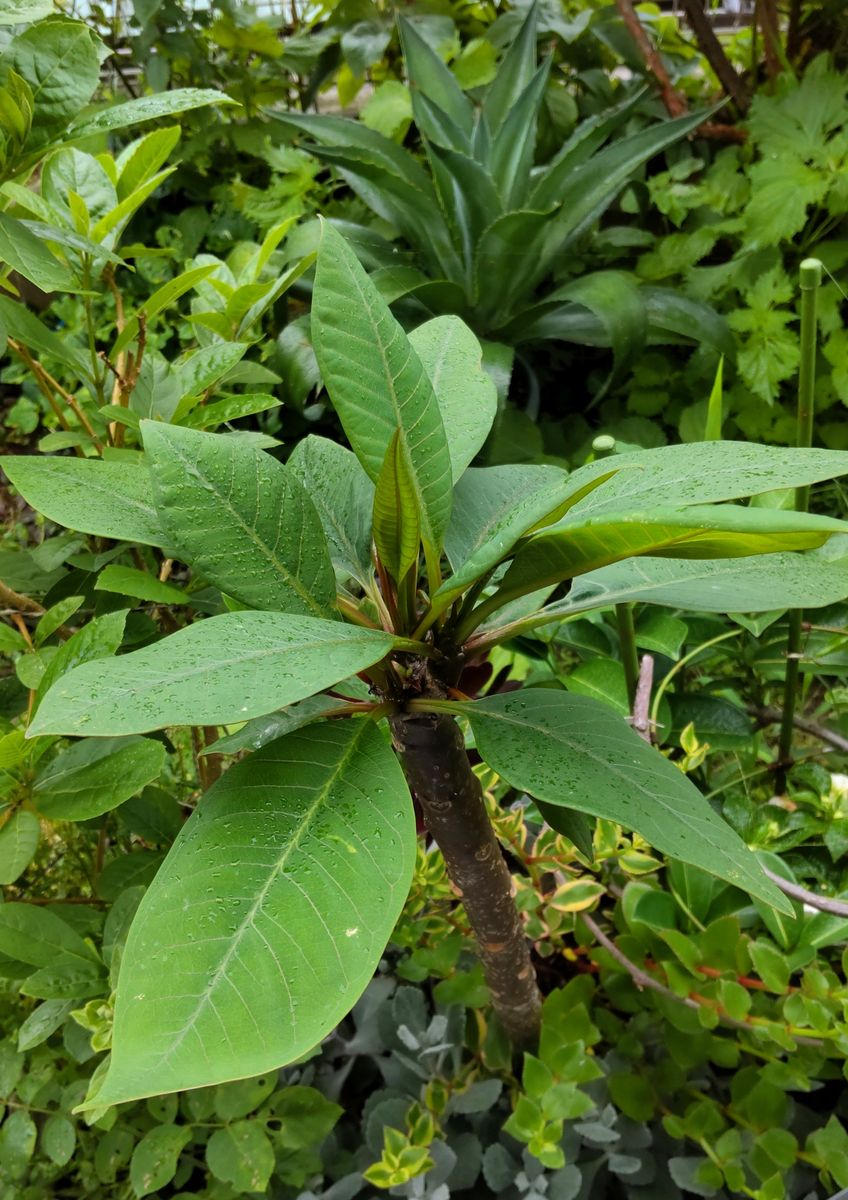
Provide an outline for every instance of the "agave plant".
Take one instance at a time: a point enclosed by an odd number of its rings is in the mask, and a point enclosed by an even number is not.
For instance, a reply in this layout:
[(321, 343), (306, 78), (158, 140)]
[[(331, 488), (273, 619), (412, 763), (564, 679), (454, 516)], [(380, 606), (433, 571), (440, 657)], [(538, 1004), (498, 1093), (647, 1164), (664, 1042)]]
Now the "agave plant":
[[(458, 314), (480, 337), (513, 345), (550, 338), (612, 348), (618, 375), (649, 338), (670, 341), (694, 334), (727, 352), (727, 334), (715, 313), (668, 290), (641, 286), (625, 271), (593, 271), (551, 288), (551, 279), (568, 273), (568, 255), (645, 162), (697, 128), (703, 114), (658, 123), (610, 141), (632, 114), (643, 93), (634, 91), (618, 106), (582, 121), (549, 163), (534, 166), (538, 119), (549, 81), (551, 59), (537, 65), (535, 7), (506, 54), (497, 75), (476, 105), (410, 21), (399, 20), (416, 124), (425, 152), (424, 163), (408, 150), (356, 120), (319, 114), (271, 113), (285, 127), (309, 135), (309, 151), (331, 165), (376, 215), (393, 226), (413, 251), (400, 267), (398, 249), (369, 230), (361, 252), (388, 302), (415, 301), (431, 314)], [(346, 224), (345, 233), (355, 241), (356, 231)]]

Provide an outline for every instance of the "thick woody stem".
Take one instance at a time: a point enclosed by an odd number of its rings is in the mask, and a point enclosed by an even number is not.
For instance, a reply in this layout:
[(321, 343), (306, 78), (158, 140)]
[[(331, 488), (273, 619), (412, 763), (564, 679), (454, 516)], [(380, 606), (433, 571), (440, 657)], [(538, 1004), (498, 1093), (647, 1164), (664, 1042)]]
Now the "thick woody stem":
[(740, 113), (744, 115), (750, 106), (750, 100), (744, 82), (737, 73), (727, 57), (721, 44), (713, 29), (702, 0), (683, 0), (683, 7), (690, 25), (697, 39), (700, 48), (716, 75), (726, 94), (731, 97)]
[(538, 1037), (541, 1014), (541, 1000), (525, 934), (513, 898), (511, 877), (486, 810), (480, 785), (470, 766), (459, 727), (452, 717), (441, 714), (396, 714), (392, 719), (393, 739), (408, 781), (422, 809), (426, 826), (444, 856), (446, 867), (476, 937), (486, 979), (499, 1020), (515, 1046), (532, 1046)]

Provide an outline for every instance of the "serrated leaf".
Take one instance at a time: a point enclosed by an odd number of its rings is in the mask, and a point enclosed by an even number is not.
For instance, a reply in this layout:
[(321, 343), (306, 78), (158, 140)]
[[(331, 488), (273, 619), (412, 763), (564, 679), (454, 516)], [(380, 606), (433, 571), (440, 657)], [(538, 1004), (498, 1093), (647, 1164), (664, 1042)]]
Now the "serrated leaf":
[[(406, 897), (415, 855), (414, 817), (404, 777), (382, 732), (370, 722), (327, 723), (288, 735), (230, 769), (207, 795), (185, 827), (141, 905), (130, 933), (119, 978), (112, 1065), (96, 1104), (252, 1076), (288, 1063), (313, 1047), (349, 1009), (370, 978)], [(159, 969), (151, 974), (148, 964), (154, 951)]]

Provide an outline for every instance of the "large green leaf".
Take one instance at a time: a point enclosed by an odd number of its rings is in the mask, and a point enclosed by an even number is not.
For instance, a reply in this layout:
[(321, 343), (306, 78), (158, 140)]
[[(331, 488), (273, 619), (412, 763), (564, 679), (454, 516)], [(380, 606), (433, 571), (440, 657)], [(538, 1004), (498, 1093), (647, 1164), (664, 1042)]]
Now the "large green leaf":
[(129, 935), (119, 978), (111, 1068), (93, 1104), (112, 1103), (249, 1076), (278, 1068), (311, 1050), (345, 1015), (370, 980), (407, 895), (415, 857), (415, 824), (404, 777), (382, 732), (371, 721), (323, 723), (286, 736), (230, 769), (205, 797), (185, 827), (141, 903)]
[(144, 464), (129, 462), (110, 462), (62, 457), (8, 456), (3, 459), (3, 469), (11, 482), (32, 508), (56, 523), (83, 533), (161, 547), (168, 542), (159, 522), (153, 502), (150, 476)]
[(57, 291), (74, 292), (82, 290), (82, 285), (78, 283), (69, 267), (58, 259), (50, 250), (44, 239), (36, 235), (24, 222), (0, 211), (0, 261), (12, 268), (45, 292)]
[(494, 383), (482, 365), (482, 351), (479, 341), (463, 321), (454, 316), (439, 316), (421, 325), (409, 335), (409, 340), (423, 365), (435, 392), (444, 425), (450, 455), (453, 481), (458, 480), (485, 442), (497, 412), (497, 391)]
[(353, 453), (336, 442), (312, 434), (298, 441), (287, 463), (288, 469), (297, 476), (317, 509), (329, 547), (332, 561), (341, 574), (352, 577), (365, 586), (373, 576), (371, 557), (371, 515), (375, 488)]
[(270, 456), (236, 438), (144, 420), (141, 427), (153, 483), (154, 498), (160, 520), (186, 561), (222, 590), (251, 607), (325, 617), (335, 614), (335, 579), (323, 529), (313, 503), (296, 476)]
[(88, 103), (99, 83), (100, 51), (102, 45), (92, 30), (81, 21), (56, 18), (42, 22), (21, 31), (6, 45), (0, 58), (0, 76), (5, 78), (10, 70), (14, 71), (32, 87), (33, 111), (33, 128), (27, 140), (26, 151), (33, 150), (45, 144), (51, 134), (68, 125)]
[(375, 663), (391, 649), (394, 639), (383, 632), (299, 615), (244, 611), (219, 615), (184, 628), (154, 644), (107, 662), (87, 663), (61, 678), (46, 696), (28, 733), (60, 733), (79, 736), (106, 736), (145, 732), (170, 725), (217, 725), (243, 721), (303, 699)]
[(89, 738), (81, 740), (49, 761), (39, 773), (33, 786), (33, 797), (41, 814), (51, 820), (77, 821), (90, 819), (109, 811), (130, 798), (158, 776), (165, 762), (165, 746), (160, 742), (139, 737), (113, 739)]
[(35, 854), (40, 836), (40, 826), (37, 816), (26, 809), (18, 808), (0, 826), (0, 884), (7, 885), (14, 883), (30, 863)]
[(615, 465), (598, 463), (595, 481), (587, 474), (570, 476), (558, 467), (546, 465), (509, 465), (498, 467), (469, 469), (456, 486), (454, 510), (446, 541), (448, 557), (456, 569), (434, 596), (435, 605), (441, 609), (470, 585), (508, 556), (516, 541), (546, 519), (553, 519), (586, 487), (595, 487)]
[(804, 554), (769, 554), (750, 559), (730, 559), (687, 561), (648, 557), (627, 560), (584, 575), (575, 581), (567, 597), (543, 609), (546, 619), (563, 618), (580, 612), (626, 602), (638, 601), (676, 608), (718, 612), (746, 612), (771, 611), (775, 608), (811, 608), (827, 606), (848, 597), (848, 556), (830, 560), (824, 548)]
[(436, 555), (440, 552), (451, 509), (451, 459), (437, 399), (423, 366), (404, 333), (342, 236), (325, 224), (319, 253), (312, 309), (313, 342), (323, 378), (354, 452), (371, 478), (376, 481), (395, 430), (400, 430), (401, 448), (415, 491), (424, 546)]
[(102, 110), (92, 116), (83, 117), (72, 123), (67, 136), (75, 141), (95, 133), (102, 133), (125, 128), (148, 121), (211, 105), (231, 106), (238, 103), (222, 92), (212, 89), (181, 88), (136, 98)]
[(714, 811), (683, 772), (646, 743), (606, 705), (589, 697), (546, 689), (526, 689), (518, 693), (498, 695), (461, 707), (471, 724), (479, 753), (508, 783), (540, 800), (611, 820), (642, 835), (655, 849), (721, 877), (781, 910), (789, 911), (783, 894), (765, 877), (756, 859), (733, 830)]
[(612, 510), (593, 515), (571, 512), (560, 523), (536, 535), (519, 551), (505, 576), (500, 595), (502, 601), (636, 555), (646, 554), (693, 559), (732, 558), (786, 550), (801, 550), (822, 545), (831, 534), (847, 532), (845, 522), (808, 514), (728, 505), (681, 508), (642, 511)]
[[(676, 445), (618, 455), (613, 458), (620, 471), (574, 506), (574, 515), (626, 507), (643, 508), (648, 504), (680, 506), (731, 500), (778, 489), (802, 487), (848, 473), (848, 452), (766, 446), (746, 442), (716, 441), (685, 445)], [(593, 464), (575, 473), (576, 477), (593, 473), (597, 467)]]

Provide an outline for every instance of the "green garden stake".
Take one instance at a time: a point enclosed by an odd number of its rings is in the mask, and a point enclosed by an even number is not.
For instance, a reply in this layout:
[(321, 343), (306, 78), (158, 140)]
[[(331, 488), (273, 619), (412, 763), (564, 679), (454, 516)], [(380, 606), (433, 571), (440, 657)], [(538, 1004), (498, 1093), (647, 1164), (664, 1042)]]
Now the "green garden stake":
[[(801, 312), (800, 345), (796, 444), (800, 447), (811, 447), (813, 436), (816, 344), (817, 340), (816, 308), (818, 291), (822, 280), (822, 263), (817, 258), (807, 258), (800, 264)], [(802, 609), (795, 609), (790, 613), (787, 643), (787, 661), (778, 752), (779, 773), (777, 779), (777, 792), (783, 792), (786, 784), (786, 770), (791, 761), (794, 719), (800, 674), (800, 659), (802, 648)], [(806, 513), (809, 509), (810, 487), (805, 485), (795, 490), (795, 509)]]

